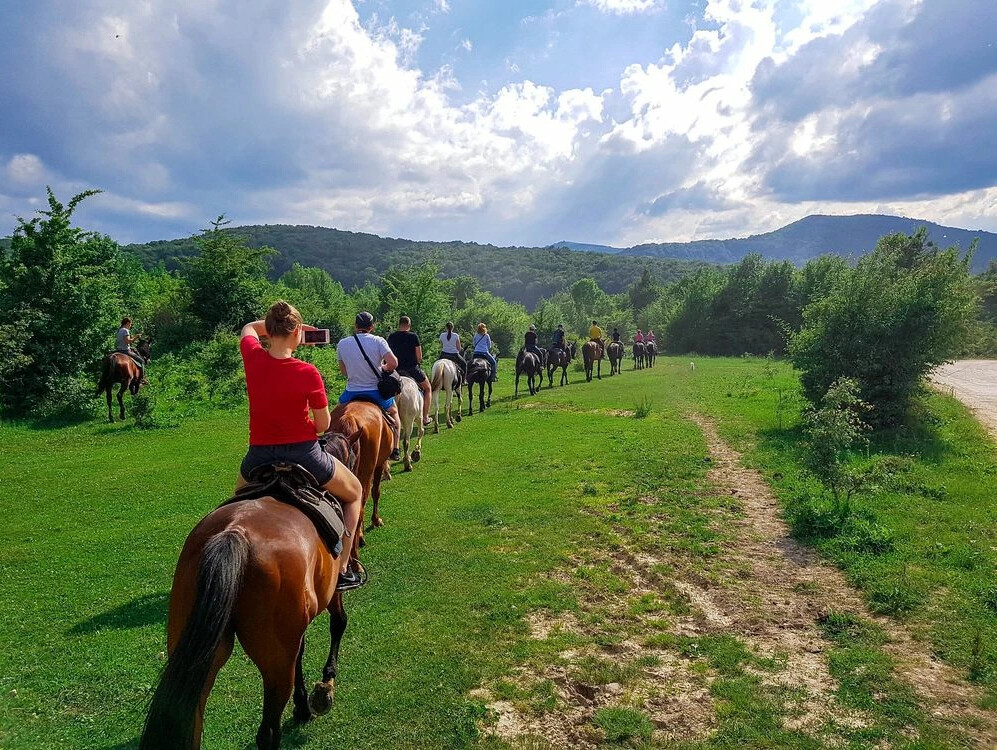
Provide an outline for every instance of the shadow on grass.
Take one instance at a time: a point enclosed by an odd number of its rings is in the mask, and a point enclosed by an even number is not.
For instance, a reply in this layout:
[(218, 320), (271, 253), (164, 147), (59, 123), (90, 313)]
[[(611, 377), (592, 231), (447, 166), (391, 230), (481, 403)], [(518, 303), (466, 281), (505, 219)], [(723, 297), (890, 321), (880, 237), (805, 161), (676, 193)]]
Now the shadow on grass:
[(75, 625), (67, 633), (71, 635), (84, 635), (107, 629), (116, 630), (130, 629), (165, 622), (167, 614), (169, 595), (167, 591), (139, 597), (129, 602), (90, 618)]

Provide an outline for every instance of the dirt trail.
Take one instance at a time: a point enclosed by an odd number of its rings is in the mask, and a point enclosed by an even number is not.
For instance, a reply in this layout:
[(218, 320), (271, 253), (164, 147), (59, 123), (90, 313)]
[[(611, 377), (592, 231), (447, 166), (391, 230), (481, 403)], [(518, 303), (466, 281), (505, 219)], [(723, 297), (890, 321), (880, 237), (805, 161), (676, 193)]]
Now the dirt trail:
[[(997, 747), (997, 716), (978, 707), (982, 692), (962, 679), (954, 669), (932, 657), (928, 645), (914, 639), (905, 627), (891, 620), (870, 614), (861, 598), (838, 569), (821, 561), (814, 551), (791, 538), (772, 491), (757, 471), (743, 467), (741, 456), (721, 439), (713, 422), (701, 416), (693, 416), (706, 438), (713, 464), (708, 478), (721, 490), (736, 496), (743, 504), (744, 517), (739, 523), (743, 530), (727, 551), (734, 562), (745, 563), (739, 586), (701, 590), (693, 600), (713, 623), (716, 630), (731, 632), (763, 648), (767, 645), (789, 653), (790, 664), (818, 700), (827, 695), (830, 680), (822, 653), (826, 643), (818, 629), (818, 621), (825, 612), (849, 610), (878, 623), (890, 639), (885, 648), (895, 659), (899, 676), (911, 685), (936, 720), (949, 726), (979, 747)], [(745, 611), (744, 594), (753, 594), (761, 605)]]
[(996, 438), (997, 436), (997, 360), (961, 360), (938, 367), (931, 375), (931, 381), (956, 397), (968, 406)]

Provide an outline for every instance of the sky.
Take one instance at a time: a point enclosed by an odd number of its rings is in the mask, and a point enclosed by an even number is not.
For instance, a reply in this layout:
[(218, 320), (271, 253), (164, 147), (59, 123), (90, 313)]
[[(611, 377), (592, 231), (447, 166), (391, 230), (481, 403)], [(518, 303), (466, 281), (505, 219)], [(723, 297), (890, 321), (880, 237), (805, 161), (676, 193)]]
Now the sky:
[(191, 235), (223, 212), (234, 224), (277, 223), (310, 224), (410, 238), (537, 246), (565, 240), (616, 245), (738, 236), (768, 231), (812, 213), (890, 213), (997, 232), (997, 3), (992, 0), (138, 0), (0, 0), (0, 236), (43, 205), (46, 184), (62, 199), (89, 187), (105, 191), (79, 208), (77, 222), (126, 243)]

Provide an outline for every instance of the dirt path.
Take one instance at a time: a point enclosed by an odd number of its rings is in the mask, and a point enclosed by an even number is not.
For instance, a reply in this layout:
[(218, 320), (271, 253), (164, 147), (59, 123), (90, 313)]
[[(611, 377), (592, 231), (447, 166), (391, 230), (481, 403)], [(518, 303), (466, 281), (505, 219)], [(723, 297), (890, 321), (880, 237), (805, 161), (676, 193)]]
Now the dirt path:
[[(997, 716), (978, 707), (982, 692), (965, 681), (955, 670), (931, 656), (929, 646), (914, 639), (906, 628), (889, 619), (870, 614), (858, 593), (847, 583), (840, 570), (819, 560), (815, 552), (791, 538), (773, 493), (757, 471), (743, 467), (740, 454), (722, 441), (713, 422), (700, 416), (694, 416), (707, 441), (713, 463), (709, 478), (719, 489), (731, 493), (743, 503), (744, 518), (739, 522), (743, 531), (728, 554), (746, 564), (746, 574), (739, 586), (700, 591), (698, 598), (707, 598), (709, 602), (696, 601), (703, 613), (714, 613), (716, 627), (747, 638), (749, 642), (788, 651), (796, 672), (818, 702), (827, 696), (830, 681), (825, 660), (820, 654), (825, 644), (817, 627), (820, 617), (830, 611), (851, 610), (877, 623), (890, 637), (885, 649), (895, 658), (899, 676), (910, 684), (932, 716), (980, 747), (997, 747)], [(743, 608), (743, 593), (753, 591), (763, 604), (752, 613)]]
[(997, 360), (959, 360), (936, 369), (931, 377), (931, 381), (956, 397), (968, 406), (993, 435), (997, 436)]

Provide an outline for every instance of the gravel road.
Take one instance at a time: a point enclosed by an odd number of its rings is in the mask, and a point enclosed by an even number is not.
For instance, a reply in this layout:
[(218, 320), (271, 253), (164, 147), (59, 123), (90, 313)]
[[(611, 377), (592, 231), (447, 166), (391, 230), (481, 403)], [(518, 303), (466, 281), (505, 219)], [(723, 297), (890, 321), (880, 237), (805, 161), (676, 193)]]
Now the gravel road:
[(997, 360), (959, 360), (937, 368), (931, 376), (931, 380), (947, 392), (951, 393), (973, 410), (979, 420), (988, 427), (992, 434), (997, 435)]

